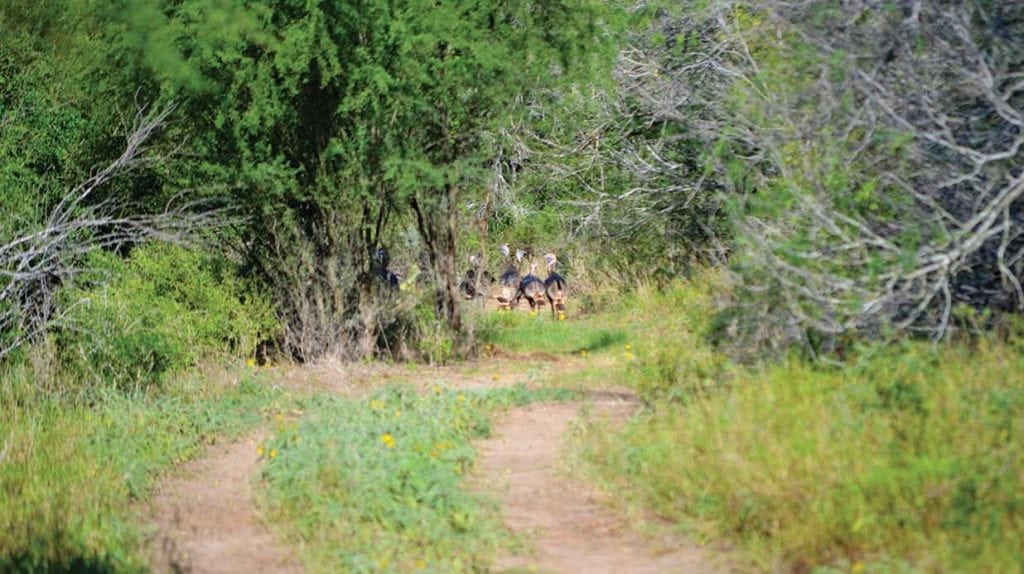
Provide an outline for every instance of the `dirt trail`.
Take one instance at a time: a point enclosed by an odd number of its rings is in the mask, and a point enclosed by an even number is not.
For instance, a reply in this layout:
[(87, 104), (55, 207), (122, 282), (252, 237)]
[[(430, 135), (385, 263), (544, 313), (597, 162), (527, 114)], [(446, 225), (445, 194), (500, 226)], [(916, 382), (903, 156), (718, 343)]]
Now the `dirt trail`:
[[(633, 531), (625, 519), (602, 502), (599, 491), (564, 476), (559, 467), (561, 446), (571, 420), (575, 418), (581, 406), (577, 403), (533, 405), (515, 410), (498, 422), (493, 438), (478, 443), (479, 487), (499, 497), (508, 527), (527, 537), (529, 556), (502, 556), (495, 565), (495, 571), (566, 572), (608, 573), (727, 572), (725, 564), (709, 552), (670, 536), (650, 540)], [(615, 418), (625, 418), (635, 406), (611, 393), (594, 400), (594, 410)]]
[(262, 572), (293, 573), (303, 571), (296, 560), (282, 548), (274, 536), (264, 525), (255, 509), (252, 482), (258, 470), (257, 447), (260, 437), (254, 435), (234, 443), (214, 446), (201, 458), (185, 464), (174, 477), (163, 482), (152, 503), (152, 517), (158, 531), (152, 546), (152, 567), (155, 573), (176, 572), (257, 574)]

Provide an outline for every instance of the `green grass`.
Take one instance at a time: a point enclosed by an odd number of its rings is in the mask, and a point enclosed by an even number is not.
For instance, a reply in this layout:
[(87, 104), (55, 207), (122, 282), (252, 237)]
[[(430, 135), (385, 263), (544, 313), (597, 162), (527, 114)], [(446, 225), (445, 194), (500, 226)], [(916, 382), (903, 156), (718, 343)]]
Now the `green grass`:
[(860, 356), (841, 368), (817, 366), (795, 358), (776, 365), (753, 367), (736, 366), (702, 341), (713, 311), (711, 301), (718, 279), (711, 277), (661, 293), (649, 292), (634, 300), (635, 327), (627, 332), (637, 357), (627, 362), (622, 381), (637, 388), (649, 406), (623, 429), (599, 428), (582, 434), (581, 455), (603, 486), (676, 522), (684, 530), (704, 540), (730, 539), (756, 568), (884, 572), (897, 571), (1019, 572), (1024, 570), (1024, 444), (1020, 439), (1024, 417), (1024, 354), (1018, 346), (991, 341), (940, 346), (906, 343), (883, 349), (863, 348)]
[(547, 314), (542, 312), (533, 317), (528, 312), (492, 312), (480, 317), (481, 325), (480, 338), (483, 343), (490, 344), (511, 352), (543, 352), (555, 354), (592, 353), (603, 351), (622, 343), (626, 340), (626, 333), (615, 325), (609, 325), (606, 318), (596, 320), (592, 318), (570, 319), (563, 321), (554, 320)]
[(304, 415), (297, 421), (279, 420), (276, 434), (261, 450), (267, 461), (264, 472), (268, 516), (300, 550), (311, 571), (379, 572), (444, 572), (485, 570), (497, 550), (510, 544), (511, 534), (505, 531), (492, 503), (467, 491), (464, 479), (475, 458), (470, 440), (490, 434), (490, 418), (496, 410), (539, 400), (567, 400), (576, 394), (561, 389), (529, 390), (522, 387), (485, 391), (453, 391), (439, 387), (421, 396), (408, 387), (390, 386), (359, 400), (334, 395), (310, 397), (301, 405)]
[(155, 480), (168, 468), (195, 455), (202, 446), (220, 437), (234, 437), (262, 422), (264, 409), (282, 399), (280, 392), (245, 375), (237, 385), (180, 378), (161, 395), (131, 397), (114, 392), (90, 405), (56, 400), (31, 390), (26, 372), (8, 371), (2, 393), (0, 424), (0, 450), (9, 449), (0, 467), (0, 571), (74, 571), (141, 572), (147, 569), (143, 554), (144, 528), (133, 503), (147, 497)]

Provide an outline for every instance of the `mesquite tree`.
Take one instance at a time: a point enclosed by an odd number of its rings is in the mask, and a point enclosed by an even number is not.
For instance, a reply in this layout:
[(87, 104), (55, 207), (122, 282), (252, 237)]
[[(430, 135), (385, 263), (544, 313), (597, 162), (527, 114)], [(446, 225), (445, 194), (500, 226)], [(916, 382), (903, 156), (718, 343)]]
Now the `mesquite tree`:
[(258, 0), (243, 9), (208, 0), (186, 0), (167, 7), (155, 2), (140, 2), (145, 16), (125, 18), (131, 33), (118, 36), (118, 57), (137, 67), (140, 61), (159, 93), (178, 98), (189, 121), (182, 126), (197, 160), (165, 173), (176, 184), (218, 185), (250, 219), (237, 238), (252, 269), (272, 288), (286, 329), (285, 346), (295, 356), (308, 360), (329, 355), (349, 357), (372, 354), (382, 318), (376, 310), (388, 307), (371, 254), (379, 247), (406, 237), (406, 227), (417, 233), (435, 290), (438, 315), (455, 335), (461, 330), (455, 256), (465, 192), (487, 184), (490, 151), (483, 136), (506, 116), (525, 92), (564, 80), (575, 62), (592, 59), (606, 40), (601, 3), (592, 0), (487, 2), (416, 0), (309, 2), (289, 0)]

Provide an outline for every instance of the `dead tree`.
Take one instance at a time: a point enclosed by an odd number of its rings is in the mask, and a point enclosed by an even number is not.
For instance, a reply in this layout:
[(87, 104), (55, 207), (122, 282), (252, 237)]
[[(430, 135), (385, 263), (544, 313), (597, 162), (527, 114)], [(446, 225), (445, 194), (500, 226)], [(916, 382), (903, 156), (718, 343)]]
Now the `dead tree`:
[[(730, 36), (742, 57), (730, 62), (732, 74), (749, 84), (768, 120), (745, 131), (750, 146), (762, 150), (776, 171), (761, 176), (786, 181), (797, 189), (784, 216), (749, 214), (740, 227), (752, 246), (750, 264), (763, 272), (745, 274), (753, 291), (773, 293), (774, 314), (783, 313), (796, 334), (807, 328), (829, 338), (853, 331), (913, 331), (941, 338), (949, 327), (956, 306), (1012, 312), (1024, 309), (1021, 279), (1024, 266), (1024, 168), (1021, 163), (1024, 128), (1024, 7), (1017, 3), (905, 1), (902, 11), (884, 10), (867, 1), (836, 3), (807, 1), (758, 3), (757, 13), (764, 17), (764, 28), (742, 30), (732, 25)], [(785, 38), (818, 54), (796, 82), (800, 91), (768, 85), (752, 46), (769, 38)]]
[(70, 301), (60, 306), (57, 295), (59, 289), (84, 271), (84, 258), (90, 252), (100, 249), (115, 249), (152, 240), (185, 241), (199, 231), (224, 222), (224, 213), (202, 202), (181, 200), (170, 203), (159, 213), (141, 213), (134, 211), (129, 199), (110, 196), (99, 199), (101, 189), (118, 177), (165, 160), (167, 156), (149, 152), (147, 145), (164, 127), (175, 106), (171, 105), (154, 112), (139, 106), (122, 155), (65, 194), (39, 225), (10, 237), (0, 239), (0, 362), (24, 344), (34, 341), (48, 330), (62, 324)]

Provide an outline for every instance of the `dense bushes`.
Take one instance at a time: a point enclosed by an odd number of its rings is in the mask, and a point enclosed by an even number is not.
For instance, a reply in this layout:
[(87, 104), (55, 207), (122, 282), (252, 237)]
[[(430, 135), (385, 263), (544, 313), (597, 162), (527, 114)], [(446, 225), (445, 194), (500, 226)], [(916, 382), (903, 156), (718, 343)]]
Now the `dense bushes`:
[(268, 304), (243, 286), (228, 263), (201, 252), (165, 244), (152, 244), (136, 249), (126, 261), (110, 253), (97, 254), (91, 259), (92, 271), (77, 285), (62, 293), (67, 316), (55, 340), (62, 363), (85, 390), (109, 385), (134, 390), (162, 383), (170, 373), (194, 366), (203, 358), (252, 356), (258, 343), (274, 335), (276, 326)]

